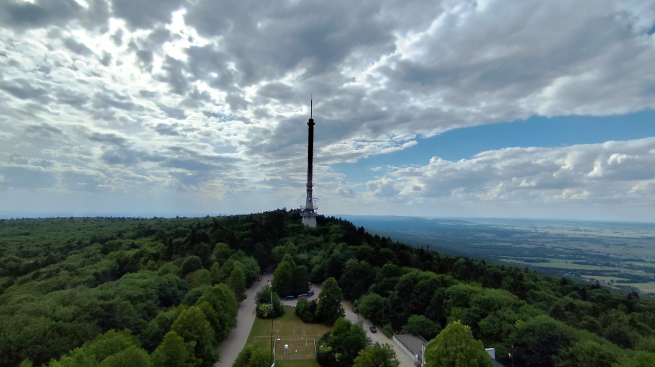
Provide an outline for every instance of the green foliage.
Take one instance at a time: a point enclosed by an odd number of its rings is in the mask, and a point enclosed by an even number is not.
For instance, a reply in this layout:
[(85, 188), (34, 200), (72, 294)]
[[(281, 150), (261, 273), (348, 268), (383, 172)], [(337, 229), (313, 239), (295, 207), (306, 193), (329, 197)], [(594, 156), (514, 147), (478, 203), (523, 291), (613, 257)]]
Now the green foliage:
[(212, 283), (212, 285), (219, 283), (220, 283), (221, 279), (220, 269), (220, 265), (217, 261), (216, 263), (214, 263), (210, 269), (210, 276)]
[(211, 286), (212, 284), (211, 276), (209, 271), (205, 269), (201, 269), (186, 275), (185, 279), (190, 289), (197, 288), (204, 285), (208, 285)]
[(271, 359), (269, 353), (261, 349), (252, 347), (253, 346), (247, 346), (240, 352), (232, 367), (267, 367), (271, 365)]
[(403, 331), (410, 333), (414, 335), (419, 335), (428, 340), (432, 339), (441, 332), (441, 327), (426, 317), (422, 315), (413, 315), (409, 317), (407, 324), (406, 324)]
[(33, 362), (31, 360), (27, 359), (23, 361), (18, 367), (33, 367)]
[(518, 321), (510, 338), (513, 342), (513, 348), (512, 352), (516, 361), (520, 365), (539, 366), (540, 367), (554, 366), (554, 361), (560, 352), (570, 348), (578, 338), (574, 330), (570, 327), (546, 315), (542, 315), (525, 321)]
[(612, 367), (655, 367), (655, 353), (651, 353), (639, 351), (634, 353), (623, 356), (619, 359), (619, 363), (613, 364)]
[[(226, 339), (235, 323), (238, 299), (227, 285), (235, 269), (240, 268), (244, 274), (246, 287), (259, 276), (259, 266), (278, 262), (290, 264), (292, 275), (285, 285), (291, 294), (306, 293), (308, 279), (317, 284), (332, 276), (347, 298), (357, 299), (361, 314), (380, 326), (398, 331), (408, 324), (411, 315), (423, 316), (443, 328), (450, 319), (470, 326), (474, 338), (497, 350), (502, 364), (510, 365), (507, 354), (513, 352), (520, 357), (517, 347), (533, 350), (517, 341), (523, 334), (532, 346), (550, 346), (550, 363), (561, 364), (568, 360), (580, 365), (621, 365), (643, 357), (629, 348), (648, 354), (655, 351), (649, 341), (655, 333), (655, 304), (646, 296), (633, 293), (624, 295), (519, 268), (449, 255), (407, 246), (384, 237), (375, 236), (343, 220), (318, 216), (318, 228), (310, 230), (300, 224), (298, 212), (277, 211), (241, 216), (160, 219), (112, 218), (79, 218), (0, 220), (0, 366), (17, 366), (27, 358), (37, 365), (83, 366), (100, 364), (83, 346), (111, 330), (131, 330), (147, 351), (154, 352), (182, 312), (193, 306), (203, 314), (217, 343)], [(570, 342), (560, 343), (547, 328), (525, 328), (547, 313), (567, 328), (565, 332)], [(284, 312), (276, 297), (271, 308), (266, 300), (258, 306), (258, 316), (263, 308), (269, 307), (268, 316)], [(316, 306), (315, 321), (329, 308), (327, 302)], [(306, 321), (312, 318), (312, 305), (304, 312), (302, 300), (300, 312)], [(196, 257), (195, 265), (181, 270), (189, 257)], [(590, 339), (584, 330), (598, 336)], [(535, 353), (548, 354), (537, 347)]]
[(198, 365), (200, 361), (195, 358), (194, 348), (195, 346), (195, 341), (185, 343), (184, 339), (175, 332), (172, 331), (167, 333), (162, 342), (153, 353), (151, 357), (153, 367), (194, 367)]
[(186, 277), (186, 275), (194, 272), (199, 270), (203, 268), (203, 265), (201, 260), (200, 257), (196, 256), (189, 256), (187, 257), (186, 257), (181, 267), (182, 276)]
[(334, 324), (332, 332), (325, 333), (317, 343), (317, 361), (324, 367), (347, 367), (352, 366), (353, 362), (358, 355), (359, 351), (367, 347), (369, 343), (361, 324), (352, 324), (350, 321), (340, 318)]
[(396, 359), (396, 354), (389, 344), (382, 345), (376, 342), (375, 345), (366, 348), (360, 351), (359, 354), (354, 361), (353, 367), (398, 367), (400, 363)]
[(212, 326), (216, 340), (220, 343), (227, 338), (231, 330), (236, 324), (236, 317), (238, 313), (238, 304), (235, 296), (231, 289), (225, 283), (208, 288), (195, 304), (205, 310), (203, 312)]
[(317, 321), (316, 312), (318, 304), (315, 300), (310, 301), (305, 298), (301, 298), (303, 299), (298, 300), (296, 307), (295, 313), (303, 322), (308, 323), (313, 323)]
[(228, 285), (232, 290), (239, 301), (240, 301), (246, 298), (245, 293), (246, 287), (246, 283), (245, 276), (242, 269), (237, 266), (232, 272), (227, 282)]
[(344, 316), (344, 311), (341, 306), (342, 296), (342, 292), (334, 278), (328, 278), (324, 283), (321, 292), (318, 297), (318, 304), (316, 312), (316, 319), (331, 325), (335, 323), (337, 319)]
[[(276, 318), (282, 316), (285, 312), (284, 308), (280, 299), (276, 293), (272, 293), (272, 288), (268, 285), (266, 285), (257, 293), (255, 301), (257, 305), (256, 311), (257, 313), (257, 317), (266, 319), (269, 318)], [(271, 306), (271, 297), (273, 303)]]
[(201, 366), (212, 366), (215, 361), (219, 358), (217, 347), (217, 342), (215, 338), (214, 332), (204, 313), (197, 307), (193, 306), (188, 309), (184, 310), (173, 324), (171, 330), (175, 332), (184, 339), (185, 343), (191, 342), (195, 342), (195, 356), (202, 360)]
[(425, 359), (427, 367), (473, 367), (492, 366), (491, 357), (486, 353), (481, 341), (474, 339), (470, 328), (456, 321), (450, 324), (426, 345), (425, 354)]
[(293, 243), (289, 243), (281, 246), (277, 246), (272, 249), (273, 257), (274, 261), (279, 264), (286, 255), (290, 255), (292, 259), (298, 255), (298, 249)]
[(227, 244), (223, 243), (217, 243), (214, 248), (213, 252), (213, 256), (216, 262), (220, 263), (221, 265), (225, 263), (229, 258), (233, 252)]
[(99, 367), (148, 367), (152, 365), (148, 354), (145, 350), (135, 347), (131, 347), (127, 349), (112, 355), (100, 362)]
[(293, 294), (293, 284), (294, 280), (293, 275), (294, 270), (291, 263), (287, 262), (281, 262), (275, 270), (272, 283), (273, 290), (278, 294), (283, 297)]
[(344, 296), (349, 299), (354, 300), (358, 299), (367, 292), (370, 286), (375, 281), (375, 270), (370, 266), (368, 262), (364, 261), (359, 262), (355, 259), (349, 259), (345, 266), (341, 280)]
[(388, 323), (387, 313), (389, 312), (387, 300), (379, 295), (374, 293), (363, 296), (359, 299), (356, 304), (362, 316), (370, 320), (377, 325), (384, 325)]

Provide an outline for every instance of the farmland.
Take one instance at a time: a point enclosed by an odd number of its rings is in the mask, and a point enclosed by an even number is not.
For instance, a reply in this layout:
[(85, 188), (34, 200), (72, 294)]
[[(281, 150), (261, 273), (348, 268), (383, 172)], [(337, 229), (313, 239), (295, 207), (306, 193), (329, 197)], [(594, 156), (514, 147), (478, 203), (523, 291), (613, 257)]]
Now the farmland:
[(365, 227), (373, 232), (406, 243), (459, 255), (532, 268), (554, 276), (565, 276), (588, 282), (598, 282), (608, 288), (627, 290), (637, 289), (645, 293), (655, 293), (655, 223), (590, 222), (498, 219), (444, 219), (360, 216), (347, 216), (354, 224)]

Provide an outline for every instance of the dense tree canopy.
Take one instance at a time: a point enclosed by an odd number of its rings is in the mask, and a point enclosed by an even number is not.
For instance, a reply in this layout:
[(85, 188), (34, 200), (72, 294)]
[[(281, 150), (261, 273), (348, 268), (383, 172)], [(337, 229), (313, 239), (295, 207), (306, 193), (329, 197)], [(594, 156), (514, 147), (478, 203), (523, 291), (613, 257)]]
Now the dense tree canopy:
[(373, 346), (368, 347), (360, 351), (359, 354), (354, 361), (353, 367), (398, 367), (400, 363), (396, 358), (396, 354), (389, 344), (380, 344), (376, 342)]
[[(237, 267), (242, 271), (247, 288), (259, 275), (261, 268), (278, 264), (288, 294), (306, 293), (307, 282), (322, 283), (333, 295), (328, 298), (340, 301), (342, 295), (356, 302), (364, 316), (386, 330), (410, 330), (422, 335), (429, 319), (439, 329), (457, 321), (470, 327), (473, 338), (495, 348), (500, 361), (509, 366), (508, 354), (516, 355), (515, 366), (540, 365), (555, 366), (590, 365), (635, 366), (655, 354), (655, 304), (637, 293), (623, 294), (574, 282), (566, 278), (554, 278), (526, 269), (444, 254), (409, 246), (367, 232), (343, 220), (318, 216), (315, 230), (302, 225), (297, 211), (278, 210), (254, 215), (193, 218), (68, 218), (0, 220), (0, 366), (14, 366), (32, 361), (35, 366), (47, 365), (98, 365), (109, 356), (135, 348), (106, 362), (139, 359), (143, 352), (154, 353), (183, 313), (202, 313), (211, 337), (194, 340), (193, 360), (209, 365), (215, 357), (202, 346), (208, 343), (215, 347), (229, 335), (237, 310), (237, 300), (232, 289), (243, 289), (240, 282), (229, 281)], [(100, 357), (84, 352), (99, 337), (129, 332), (135, 342)], [(333, 323), (340, 313), (335, 300), (314, 305), (308, 302), (306, 316), (316, 307), (314, 316)], [(193, 342), (178, 329), (185, 344)]]
[(473, 338), (470, 328), (456, 321), (450, 324), (434, 339), (427, 344), (425, 350), (425, 359), (427, 367), (491, 367), (492, 365), (490, 356), (486, 352), (481, 342)]
[(363, 329), (361, 323), (357, 324), (353, 324), (349, 321), (340, 317), (334, 324), (332, 331), (325, 334), (317, 343), (317, 361), (324, 367), (350, 367), (360, 351), (368, 346), (369, 342)]
[(341, 306), (342, 296), (342, 292), (334, 278), (328, 278), (324, 283), (321, 291), (318, 297), (318, 304), (316, 314), (317, 319), (325, 322), (330, 325), (334, 324), (337, 319), (344, 316), (344, 311)]

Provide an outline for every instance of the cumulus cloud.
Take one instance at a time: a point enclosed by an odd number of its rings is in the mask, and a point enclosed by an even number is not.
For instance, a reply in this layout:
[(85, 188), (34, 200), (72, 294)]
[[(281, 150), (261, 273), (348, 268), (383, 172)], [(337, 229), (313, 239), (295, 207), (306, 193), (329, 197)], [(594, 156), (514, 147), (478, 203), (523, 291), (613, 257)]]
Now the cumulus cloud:
[[(631, 198), (653, 192), (650, 151), (630, 151), (635, 141), (590, 147), (511, 149), (484, 153), (459, 163), (434, 159), (429, 165), (384, 170), (386, 177), (373, 179), (375, 166), (361, 182), (343, 181), (331, 165), (397, 152), (417, 144), (418, 138), (438, 134), (447, 130), (541, 116), (580, 115), (603, 116), (655, 109), (655, 78), (654, 9), (648, 2), (599, 0), (591, 8), (585, 1), (552, 1), (548, 2), (387, 0), (378, 2), (255, 1), (113, 0), (11, 0), (0, 3), (0, 160), (4, 185), (17, 187), (33, 178), (39, 187), (25, 186), (29, 190), (60, 188), (157, 191), (190, 190), (215, 197), (243, 197), (271, 189), (273, 181), (283, 193), (275, 197), (303, 201), (296, 186), (304, 180), (309, 95), (314, 96), (316, 170), (331, 196), (355, 200), (405, 200), (409, 203), (457, 197), (481, 201), (515, 200), (590, 201), (602, 196)], [(35, 162), (52, 162), (47, 168)], [(355, 191), (357, 183), (366, 191)]]
[(593, 203), (617, 200), (652, 200), (648, 193), (655, 176), (655, 137), (636, 140), (553, 148), (510, 148), (480, 153), (472, 158), (453, 162), (433, 157), (426, 166), (397, 169), (391, 173), (401, 183), (403, 196), (420, 198), (458, 197), (467, 200), (493, 200), (545, 202), (555, 200), (586, 200)]
[(383, 198), (388, 198), (395, 197), (399, 194), (400, 190), (395, 187), (396, 183), (393, 179), (387, 178), (383, 178), (378, 180), (368, 181), (366, 184), (367, 189), (374, 197)]

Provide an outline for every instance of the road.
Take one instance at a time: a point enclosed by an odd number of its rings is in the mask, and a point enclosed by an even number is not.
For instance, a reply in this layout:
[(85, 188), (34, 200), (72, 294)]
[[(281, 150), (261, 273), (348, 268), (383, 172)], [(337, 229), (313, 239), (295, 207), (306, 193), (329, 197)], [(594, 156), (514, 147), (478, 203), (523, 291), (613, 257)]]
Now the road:
[(371, 333), (369, 328), (374, 325), (368, 320), (360, 316), (358, 320), (358, 314), (352, 313), (352, 304), (347, 301), (343, 301), (342, 305), (345, 311), (345, 318), (354, 323), (358, 322), (360, 319), (363, 320), (364, 327), (367, 337), (371, 339), (374, 345), (377, 342), (381, 344), (388, 344), (392, 347), (396, 354), (396, 358), (400, 363), (399, 367), (414, 367), (414, 360), (406, 354), (394, 341), (387, 337), (380, 330), (376, 333)]
[[(256, 306), (254, 301), (256, 293), (266, 284), (271, 284), (272, 274), (263, 275), (261, 282), (255, 282), (246, 292), (247, 298), (239, 304), (239, 309), (237, 317), (237, 327), (233, 329), (229, 337), (221, 344), (220, 349), (221, 359), (215, 363), (214, 367), (231, 367), (241, 350), (244, 348), (253, 325), (256, 318), (254, 311)], [(367, 337), (371, 339), (373, 343), (388, 344), (392, 347), (396, 354), (396, 358), (400, 363), (400, 367), (414, 367), (413, 361), (394, 341), (387, 337), (380, 331), (374, 334), (370, 332), (369, 326), (373, 326), (369, 320), (364, 319), (353, 312), (351, 303), (344, 300), (342, 305), (345, 311), (345, 318), (352, 322), (356, 323), (359, 319), (363, 320), (365, 330)], [(315, 295), (309, 298), (310, 300), (317, 298), (321, 290), (320, 285), (312, 285), (311, 289), (315, 290)], [(297, 300), (281, 302), (286, 306), (296, 307)]]
[(220, 353), (221, 359), (215, 363), (214, 367), (231, 367), (240, 352), (245, 346), (247, 340), (255, 320), (256, 316), (254, 312), (256, 305), (254, 301), (257, 292), (259, 292), (264, 285), (269, 284), (272, 279), (272, 274), (263, 275), (261, 282), (254, 282), (252, 286), (246, 291), (247, 298), (240, 303), (237, 318), (237, 326), (231, 332), (228, 338), (220, 345)]
[[(310, 287), (310, 290), (314, 290), (314, 295), (310, 297), (306, 298), (311, 301), (312, 300), (317, 299), (322, 289), (321, 285), (312, 284)], [(288, 301), (283, 300), (281, 301), (284, 306), (296, 307), (298, 300), (299, 299), (297, 299)]]

